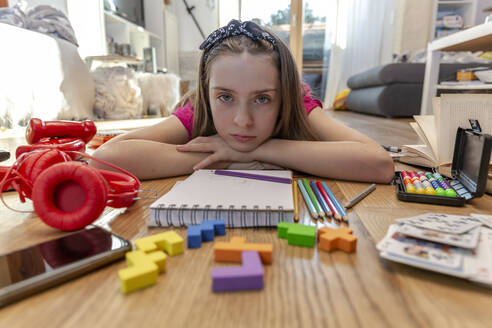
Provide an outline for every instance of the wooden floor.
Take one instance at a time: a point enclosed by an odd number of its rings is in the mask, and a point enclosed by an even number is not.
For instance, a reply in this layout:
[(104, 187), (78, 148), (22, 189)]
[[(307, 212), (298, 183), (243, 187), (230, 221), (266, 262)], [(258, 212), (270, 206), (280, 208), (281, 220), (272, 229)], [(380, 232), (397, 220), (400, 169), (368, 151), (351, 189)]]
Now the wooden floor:
[(385, 145), (395, 145), (400, 146), (406, 144), (419, 144), (423, 143), (410, 126), (409, 122), (414, 122), (413, 118), (407, 118), (393, 119), (369, 115), (361, 114), (349, 111), (335, 111), (329, 110), (328, 114), (332, 117), (348, 126), (361, 132), (378, 142)]

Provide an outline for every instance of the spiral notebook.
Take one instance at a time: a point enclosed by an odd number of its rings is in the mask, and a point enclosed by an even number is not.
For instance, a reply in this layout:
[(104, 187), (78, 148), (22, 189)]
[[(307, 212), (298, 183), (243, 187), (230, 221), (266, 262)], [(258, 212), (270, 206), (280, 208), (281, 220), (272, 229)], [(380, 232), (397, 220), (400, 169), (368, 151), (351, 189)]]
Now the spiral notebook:
[[(151, 226), (183, 226), (198, 224), (203, 220), (223, 219), (228, 227), (250, 227), (275, 226), (281, 221), (293, 222), (294, 214), (292, 183), (282, 183), (232, 176), (217, 175), (213, 170), (198, 170), (185, 180), (176, 183), (174, 187), (150, 206), (150, 215), (147, 224)], [(285, 170), (232, 170), (238, 172), (292, 179), (292, 172)]]

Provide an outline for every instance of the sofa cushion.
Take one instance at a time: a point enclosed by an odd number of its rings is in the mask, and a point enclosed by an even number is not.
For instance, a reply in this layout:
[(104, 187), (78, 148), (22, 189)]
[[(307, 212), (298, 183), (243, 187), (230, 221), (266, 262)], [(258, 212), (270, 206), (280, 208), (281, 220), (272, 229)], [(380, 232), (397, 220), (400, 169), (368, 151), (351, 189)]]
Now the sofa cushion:
[[(352, 76), (348, 79), (347, 84), (350, 89), (358, 89), (372, 86), (376, 86), (397, 83), (423, 83), (425, 71), (425, 63), (392, 63), (390, 64), (382, 65)], [(455, 79), (457, 70), (464, 68), (482, 66), (486, 66), (486, 64), (480, 63), (470, 63), (458, 64), (444, 63), (440, 65), (439, 77), (439, 81), (451, 80)]]
[(409, 117), (420, 113), (420, 109), (423, 84), (415, 83), (396, 83), (383, 86), (376, 86), (367, 88), (352, 90), (347, 97), (347, 107), (352, 111), (388, 117)]

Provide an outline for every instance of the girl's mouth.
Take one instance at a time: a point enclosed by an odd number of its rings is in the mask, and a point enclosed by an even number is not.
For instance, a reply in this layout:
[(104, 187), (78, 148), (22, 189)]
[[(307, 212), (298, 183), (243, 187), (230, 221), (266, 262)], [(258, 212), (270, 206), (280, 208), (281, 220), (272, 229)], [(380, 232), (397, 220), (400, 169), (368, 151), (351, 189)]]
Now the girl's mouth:
[(248, 142), (256, 138), (255, 136), (241, 135), (235, 134), (231, 134), (232, 137), (238, 141), (244, 143)]

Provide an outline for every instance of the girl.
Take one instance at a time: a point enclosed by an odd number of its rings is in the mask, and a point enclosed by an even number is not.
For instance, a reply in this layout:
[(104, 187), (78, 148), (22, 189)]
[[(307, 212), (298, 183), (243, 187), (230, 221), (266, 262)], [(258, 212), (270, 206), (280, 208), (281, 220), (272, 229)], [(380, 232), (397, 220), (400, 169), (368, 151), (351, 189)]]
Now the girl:
[(393, 178), (394, 172), (393, 162), (384, 149), (374, 141), (360, 133), (337, 122), (324, 113), (319, 101), (311, 98), (309, 88), (301, 83), (293, 57), (287, 47), (276, 37), (252, 22), (240, 22), (233, 20), (226, 26), (212, 33), (200, 47), (202, 52), (196, 91), (185, 96), (172, 116), (153, 126), (130, 132), (112, 139), (97, 150), (94, 156), (113, 163), (131, 172), (141, 179), (159, 178), (189, 174), (198, 169), (223, 168), (235, 169), (256, 168), (286, 168), (328, 178), (387, 183)]

